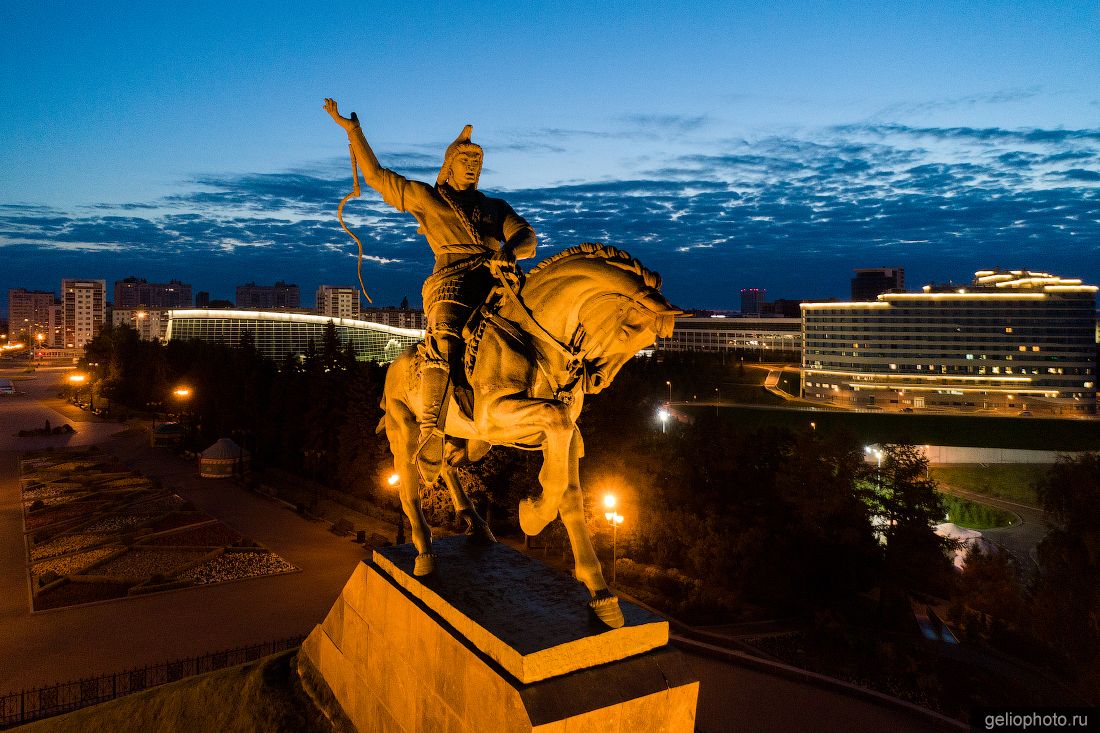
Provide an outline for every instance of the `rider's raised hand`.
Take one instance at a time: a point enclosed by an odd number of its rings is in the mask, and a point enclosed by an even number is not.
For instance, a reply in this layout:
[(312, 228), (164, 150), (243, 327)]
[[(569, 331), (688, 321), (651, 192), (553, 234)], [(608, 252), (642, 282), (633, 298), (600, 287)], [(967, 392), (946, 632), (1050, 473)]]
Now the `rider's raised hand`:
[(359, 126), (359, 121), (356, 114), (353, 111), (350, 118), (346, 118), (340, 115), (337, 102), (333, 99), (326, 97), (324, 107), (325, 111), (328, 112), (335, 122), (348, 132), (352, 131)]

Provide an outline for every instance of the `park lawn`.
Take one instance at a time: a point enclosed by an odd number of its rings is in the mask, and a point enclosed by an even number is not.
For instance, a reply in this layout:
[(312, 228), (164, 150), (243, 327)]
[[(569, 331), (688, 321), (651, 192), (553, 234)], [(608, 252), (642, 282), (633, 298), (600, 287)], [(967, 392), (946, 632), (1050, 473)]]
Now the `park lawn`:
[(965, 498), (941, 492), (940, 497), (947, 513), (946, 520), (960, 527), (975, 530), (981, 530), (1011, 526), (1019, 521), (1019, 517), (1007, 511), (992, 506), (969, 500)]
[(1034, 485), (1050, 471), (1050, 464), (961, 464), (934, 466), (930, 467), (931, 475), (937, 482), (953, 488), (969, 491), (993, 498), (1016, 502), (1030, 506), (1038, 507), (1038, 498)]
[(280, 733), (284, 731), (315, 733), (333, 730), (323, 715), (312, 703), (301, 688), (295, 667), (297, 650), (295, 649), (242, 665), (189, 678), (56, 717), (45, 719), (19, 729), (28, 733), (113, 733), (117, 731), (155, 731), (159, 733)]
[[(760, 409), (747, 406), (723, 405), (720, 412), (722, 426), (741, 431), (752, 431), (768, 427), (781, 427), (805, 432), (813, 421), (818, 431), (847, 433), (863, 444), (901, 443), (973, 447), (1028, 449), (1058, 451), (1100, 451), (1100, 420), (1002, 417), (966, 415), (859, 412), (825, 409)], [(713, 402), (696, 405), (682, 402), (676, 409), (692, 414), (714, 410)]]

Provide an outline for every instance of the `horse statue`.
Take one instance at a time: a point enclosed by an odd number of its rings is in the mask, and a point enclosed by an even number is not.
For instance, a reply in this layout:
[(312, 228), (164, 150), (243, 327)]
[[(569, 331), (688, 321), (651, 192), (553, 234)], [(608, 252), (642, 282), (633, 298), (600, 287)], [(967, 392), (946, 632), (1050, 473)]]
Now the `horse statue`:
[[(573, 550), (577, 577), (593, 596), (588, 605), (594, 615), (612, 629), (624, 625), (617, 598), (609, 590), (585, 523), (579, 467), (584, 445), (576, 423), (586, 394), (596, 394), (609, 385), (624, 364), (642, 349), (671, 334), (677, 310), (660, 294), (661, 279), (628, 254), (611, 246), (584, 243), (547, 258), (530, 271), (517, 290), (505, 279), (467, 326), (468, 343), (464, 366), (473, 401), (465, 412), (453, 395), (440, 422), (447, 439), (440, 475), (451, 494), (456, 511), (466, 519), (473, 539), (496, 541), (483, 519), (476, 513), (458, 478), (457, 467), (481, 459), (493, 444), (543, 452), (539, 498), (523, 500), (519, 506), (520, 526), (527, 535), (536, 535), (560, 514)], [(415, 454), (420, 432), (419, 354), (414, 345), (390, 365), (385, 381), (383, 422), (399, 479), (402, 507), (412, 526), (412, 538), (418, 552), (413, 574), (424, 576), (434, 571), (430, 529), (421, 510)]]

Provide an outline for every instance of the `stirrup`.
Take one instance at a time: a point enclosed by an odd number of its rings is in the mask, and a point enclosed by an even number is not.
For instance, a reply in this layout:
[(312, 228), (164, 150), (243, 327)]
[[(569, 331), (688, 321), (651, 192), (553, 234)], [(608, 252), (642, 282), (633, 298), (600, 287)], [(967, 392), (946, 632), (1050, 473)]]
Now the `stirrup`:
[(429, 486), (434, 483), (442, 468), (445, 434), (437, 428), (433, 428), (429, 431), (424, 431), (414, 454), (414, 460), (419, 474), (425, 485)]

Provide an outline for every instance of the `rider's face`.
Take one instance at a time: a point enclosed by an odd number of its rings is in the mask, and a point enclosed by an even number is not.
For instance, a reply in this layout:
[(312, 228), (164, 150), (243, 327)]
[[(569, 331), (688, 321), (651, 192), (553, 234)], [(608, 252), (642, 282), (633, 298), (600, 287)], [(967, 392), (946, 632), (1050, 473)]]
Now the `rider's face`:
[(482, 154), (471, 151), (469, 152), (460, 152), (452, 159), (449, 181), (450, 185), (457, 190), (464, 190), (477, 186), (482, 166)]

